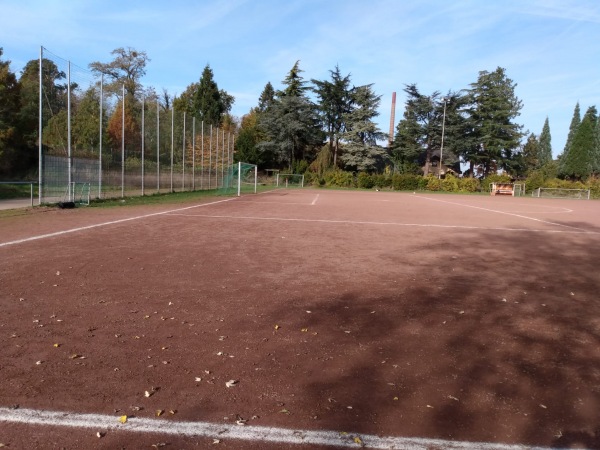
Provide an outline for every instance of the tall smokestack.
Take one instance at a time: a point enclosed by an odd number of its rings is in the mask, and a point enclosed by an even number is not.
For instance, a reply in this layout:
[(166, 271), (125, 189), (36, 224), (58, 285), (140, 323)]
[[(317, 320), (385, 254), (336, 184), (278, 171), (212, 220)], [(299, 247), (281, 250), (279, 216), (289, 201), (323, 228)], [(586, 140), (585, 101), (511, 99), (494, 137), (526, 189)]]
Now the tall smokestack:
[(392, 97), (391, 113), (390, 120), (389, 137), (388, 144), (388, 148), (391, 148), (393, 143), (394, 135), (395, 116), (396, 100), (396, 92), (393, 92)]

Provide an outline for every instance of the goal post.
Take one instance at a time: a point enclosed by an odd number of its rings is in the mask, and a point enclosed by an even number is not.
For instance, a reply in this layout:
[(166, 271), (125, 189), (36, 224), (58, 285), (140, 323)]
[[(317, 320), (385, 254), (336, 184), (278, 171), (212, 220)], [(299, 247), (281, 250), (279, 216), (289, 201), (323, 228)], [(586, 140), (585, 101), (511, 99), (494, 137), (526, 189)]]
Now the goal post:
[(532, 197), (541, 198), (552, 198), (575, 199), (584, 199), (589, 200), (591, 191), (588, 189), (579, 189), (557, 188), (545, 188), (541, 187), (532, 191)]
[(285, 187), (287, 188), (292, 187), (304, 187), (304, 174), (279, 174), (279, 172), (276, 176), (276, 187)]
[(221, 193), (225, 195), (235, 195), (240, 196), (244, 193), (257, 193), (258, 177), (257, 165), (241, 162), (239, 162), (229, 166), (223, 180), (223, 184), (220, 190)]

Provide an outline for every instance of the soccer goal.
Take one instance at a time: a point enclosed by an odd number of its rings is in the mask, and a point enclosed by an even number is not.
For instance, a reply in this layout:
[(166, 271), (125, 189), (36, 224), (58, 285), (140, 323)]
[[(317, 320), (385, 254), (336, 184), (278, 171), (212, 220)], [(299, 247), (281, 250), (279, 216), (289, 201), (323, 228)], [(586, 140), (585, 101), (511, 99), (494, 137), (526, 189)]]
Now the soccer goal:
[(553, 198), (576, 199), (590, 199), (590, 189), (577, 189), (555, 188), (539, 188), (532, 191), (532, 196), (540, 198)]
[(227, 169), (227, 173), (223, 181), (223, 185), (221, 189), (221, 193), (228, 195), (235, 194), (240, 197), (242, 193), (257, 193), (257, 182), (258, 178), (257, 173), (257, 166), (253, 164), (239, 162), (232, 165)]
[(304, 187), (304, 175), (300, 174), (276, 174), (276, 186), (289, 188), (290, 187)]
[(65, 191), (59, 204), (64, 205), (68, 204), (72, 204), (73, 206), (77, 204), (82, 205), (90, 205), (90, 183), (70, 182), (67, 186)]

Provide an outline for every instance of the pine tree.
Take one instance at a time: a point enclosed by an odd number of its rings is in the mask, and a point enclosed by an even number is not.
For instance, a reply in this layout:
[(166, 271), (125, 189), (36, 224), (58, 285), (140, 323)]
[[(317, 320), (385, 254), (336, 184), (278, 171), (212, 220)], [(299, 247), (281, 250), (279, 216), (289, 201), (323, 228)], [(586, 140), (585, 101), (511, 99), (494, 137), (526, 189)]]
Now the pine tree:
[(592, 162), (591, 166), (592, 170), (592, 173), (596, 176), (600, 175), (600, 115), (596, 121), (595, 131), (594, 136), (594, 145), (592, 155)]
[(379, 115), (378, 110), (381, 97), (375, 94), (371, 84), (354, 88), (351, 96), (352, 102), (352, 110), (344, 115), (344, 120), (346, 124), (346, 131), (339, 136), (344, 140), (344, 153), (340, 158), (347, 170), (371, 172), (383, 168), (388, 158), (386, 149), (378, 145), (376, 141), (386, 139), (386, 134), (380, 131), (373, 119)]
[(266, 111), (273, 103), (275, 98), (275, 91), (271, 83), (267, 82), (259, 98), (258, 111), (262, 113)]
[(342, 76), (338, 65), (335, 69), (330, 71), (331, 77), (331, 81), (326, 80), (322, 81), (313, 79), (312, 82), (315, 86), (313, 89), (318, 99), (319, 115), (329, 141), (329, 153), (333, 155), (333, 166), (337, 167), (337, 159), (339, 152), (339, 143), (341, 134), (345, 129), (345, 115), (351, 111), (351, 98), (350, 75)]
[(493, 72), (481, 71), (477, 81), (471, 84), (469, 94), (471, 106), (468, 110), (469, 121), (473, 131), (471, 138), (473, 142), (473, 147), (469, 156), (471, 165), (476, 165), (483, 175), (487, 175), (499, 168), (510, 169), (511, 163), (520, 145), (520, 141), (523, 136), (522, 126), (512, 122), (520, 113), (522, 102), (515, 94), (516, 84), (506, 76), (506, 70), (499, 67)]
[(578, 128), (581, 122), (580, 109), (579, 101), (578, 103), (577, 101), (574, 111), (572, 119), (570, 124), (568, 136), (565, 145), (563, 152), (559, 157), (559, 174), (564, 177), (564, 165), (571, 147), (574, 138)]
[(538, 167), (541, 167), (549, 163), (553, 160), (552, 156), (551, 137), (550, 131), (549, 122), (548, 118), (546, 118), (542, 131), (539, 137), (539, 148)]
[(213, 71), (207, 63), (202, 73), (201, 78), (193, 97), (193, 108), (195, 116), (204, 122), (205, 126), (210, 125), (219, 126), (221, 122), (221, 116), (225, 111), (222, 104), (221, 95), (217, 84), (214, 80)]
[(273, 155), (277, 165), (292, 170), (296, 161), (306, 158), (309, 150), (321, 145), (322, 138), (314, 105), (306, 95), (307, 88), (306, 83), (300, 74), (299, 63), (297, 61), (283, 81), (285, 88), (277, 92), (274, 101), (266, 111), (260, 114), (259, 122), (260, 130), (264, 133), (261, 141), (258, 145), (260, 151)]
[(537, 137), (534, 133), (531, 133), (528, 138), (523, 148), (522, 154), (523, 162), (525, 165), (525, 170), (528, 172), (532, 171), (540, 167), (539, 159), (540, 153), (540, 145), (539, 141)]
[(593, 157), (595, 142), (595, 131), (597, 119), (597, 111), (595, 106), (590, 106), (586, 112), (574, 135), (568, 152), (564, 158), (564, 162), (562, 170), (563, 176), (573, 179), (580, 180), (584, 180), (592, 173), (593, 163)]

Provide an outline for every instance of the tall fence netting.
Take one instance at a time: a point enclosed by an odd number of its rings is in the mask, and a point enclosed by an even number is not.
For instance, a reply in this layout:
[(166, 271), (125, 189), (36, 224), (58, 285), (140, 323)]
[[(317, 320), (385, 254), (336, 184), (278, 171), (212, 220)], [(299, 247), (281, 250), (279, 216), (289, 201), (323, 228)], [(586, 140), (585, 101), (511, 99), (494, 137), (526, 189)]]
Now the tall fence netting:
[(233, 159), (234, 138), (232, 132), (206, 124), (190, 114), (172, 107), (172, 102), (164, 102), (152, 87), (129, 92), (122, 86), (109, 85), (105, 77), (77, 66), (43, 48), (41, 54), (40, 124), (41, 128), (40, 165), (40, 204), (76, 200), (77, 193), (87, 189), (90, 198), (113, 198), (137, 195), (197, 190), (223, 190)]

